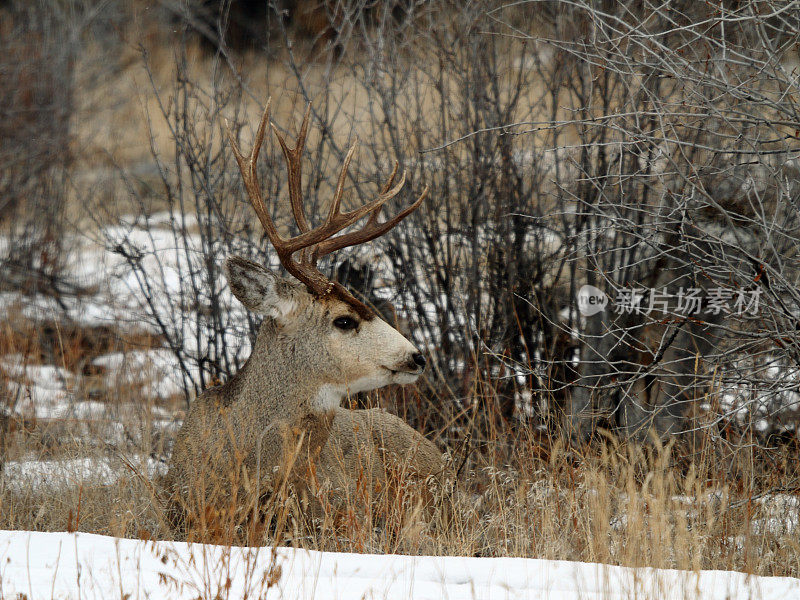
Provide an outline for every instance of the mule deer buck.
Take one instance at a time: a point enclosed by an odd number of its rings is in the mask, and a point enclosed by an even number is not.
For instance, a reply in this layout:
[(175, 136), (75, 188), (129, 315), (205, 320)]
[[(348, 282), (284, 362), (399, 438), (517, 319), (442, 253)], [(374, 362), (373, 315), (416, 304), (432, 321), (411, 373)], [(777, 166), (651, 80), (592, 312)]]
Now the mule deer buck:
[[(251, 355), (244, 366), (224, 385), (208, 389), (193, 402), (176, 441), (166, 482), (171, 496), (171, 521), (179, 529), (207, 532), (222, 512), (243, 524), (250, 510), (276, 496), (279, 490), (293, 489), (308, 514), (319, 517), (324, 507), (320, 492), (331, 491), (326, 498), (334, 508), (346, 505), (360, 472), (365, 484), (382, 490), (391, 487), (391, 472), (404, 471), (426, 491), (430, 483), (440, 480), (444, 462), (435, 445), (394, 415), (379, 410), (348, 410), (339, 405), (348, 394), (416, 381), (427, 361), (415, 346), (336, 281), (331, 281), (315, 266), (319, 258), (346, 247), (368, 242), (386, 233), (418, 207), (426, 196), (427, 187), (412, 205), (383, 222), (378, 222), (382, 206), (399, 193), (405, 182), (405, 173), (396, 181), (397, 165), (376, 199), (350, 212), (340, 210), (347, 170), (355, 150), (355, 144), (346, 155), (326, 220), (314, 229), (305, 214), (301, 192), (301, 158), (308, 128), (310, 109), (306, 112), (294, 149), (289, 147), (274, 125), (270, 123), (287, 161), (290, 205), (300, 234), (284, 238), (277, 230), (263, 199), (256, 166), (270, 114), (268, 101), (250, 155), (245, 157), (228, 131), (250, 201), (282, 264), (297, 281), (283, 278), (263, 266), (234, 255), (226, 261), (227, 278), (233, 294), (250, 310), (264, 316)], [(367, 221), (360, 230), (340, 233), (366, 216)], [(422, 492), (420, 504), (431, 498)]]

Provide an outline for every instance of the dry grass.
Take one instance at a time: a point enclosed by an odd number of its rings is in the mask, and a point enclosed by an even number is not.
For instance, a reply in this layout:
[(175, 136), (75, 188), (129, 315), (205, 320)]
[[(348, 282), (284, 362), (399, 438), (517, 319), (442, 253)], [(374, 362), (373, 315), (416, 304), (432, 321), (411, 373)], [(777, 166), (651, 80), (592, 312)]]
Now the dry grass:
[[(669, 568), (738, 570), (763, 575), (798, 576), (800, 548), (793, 528), (797, 518), (796, 496), (776, 496), (758, 501), (736, 490), (736, 481), (729, 484), (711, 479), (692, 465), (686, 472), (671, 465), (671, 451), (653, 452), (610, 445), (601, 453), (575, 462), (574, 457), (557, 448), (547, 462), (533, 459), (522, 450), (512, 455), (512, 465), (476, 465), (460, 478), (458, 493), (444, 500), (455, 515), (445, 528), (437, 521), (424, 525), (416, 506), (404, 504), (399, 498), (369, 492), (366, 485), (343, 513), (331, 514), (312, 527), (292, 502), (278, 502), (266, 515), (267, 522), (283, 528), (272, 536), (260, 526), (243, 531), (226, 529), (224, 517), (205, 530), (205, 541), (260, 544), (284, 541), (298, 547), (331, 551), (482, 556), (518, 556)], [(109, 485), (83, 484), (56, 488), (26, 487), (26, 481), (15, 481), (0, 494), (3, 529), (75, 530), (123, 536), (171, 538), (161, 505), (143, 478), (125, 470), (121, 463), (115, 466), (121, 477)]]

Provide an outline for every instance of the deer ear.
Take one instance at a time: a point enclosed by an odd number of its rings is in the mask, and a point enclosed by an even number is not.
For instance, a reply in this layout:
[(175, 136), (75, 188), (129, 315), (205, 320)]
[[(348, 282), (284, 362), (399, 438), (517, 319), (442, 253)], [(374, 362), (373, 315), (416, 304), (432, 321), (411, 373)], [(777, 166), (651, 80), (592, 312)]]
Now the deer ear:
[(225, 266), (227, 278), (232, 292), (237, 299), (249, 310), (275, 318), (284, 317), (296, 309), (298, 304), (295, 286), (261, 265), (238, 256), (233, 256), (227, 259)]

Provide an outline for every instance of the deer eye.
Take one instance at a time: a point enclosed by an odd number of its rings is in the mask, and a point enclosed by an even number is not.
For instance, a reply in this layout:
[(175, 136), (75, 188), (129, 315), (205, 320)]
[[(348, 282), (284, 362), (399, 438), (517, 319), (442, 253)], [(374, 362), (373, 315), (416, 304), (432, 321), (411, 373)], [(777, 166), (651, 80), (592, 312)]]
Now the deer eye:
[(358, 322), (355, 318), (348, 316), (337, 317), (333, 322), (334, 326), (342, 330), (352, 330), (358, 326)]

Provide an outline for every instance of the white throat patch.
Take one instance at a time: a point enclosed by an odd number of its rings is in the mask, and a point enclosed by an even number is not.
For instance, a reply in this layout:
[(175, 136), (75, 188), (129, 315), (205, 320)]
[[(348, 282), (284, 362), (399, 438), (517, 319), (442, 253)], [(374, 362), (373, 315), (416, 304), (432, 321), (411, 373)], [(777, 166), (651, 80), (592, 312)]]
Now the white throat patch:
[[(339, 385), (327, 384), (322, 386), (317, 395), (311, 403), (312, 410), (321, 412), (328, 412), (334, 410), (341, 405), (342, 400), (349, 395), (382, 387), (391, 383), (395, 382), (392, 377), (384, 376), (366, 377), (357, 380), (348, 385)], [(415, 380), (416, 376), (406, 378), (397, 377), (399, 383), (409, 383)]]
[(339, 407), (347, 390), (341, 386), (331, 385), (328, 384), (321, 387), (317, 395), (312, 402), (312, 407), (315, 411), (324, 412), (329, 412), (334, 410)]

